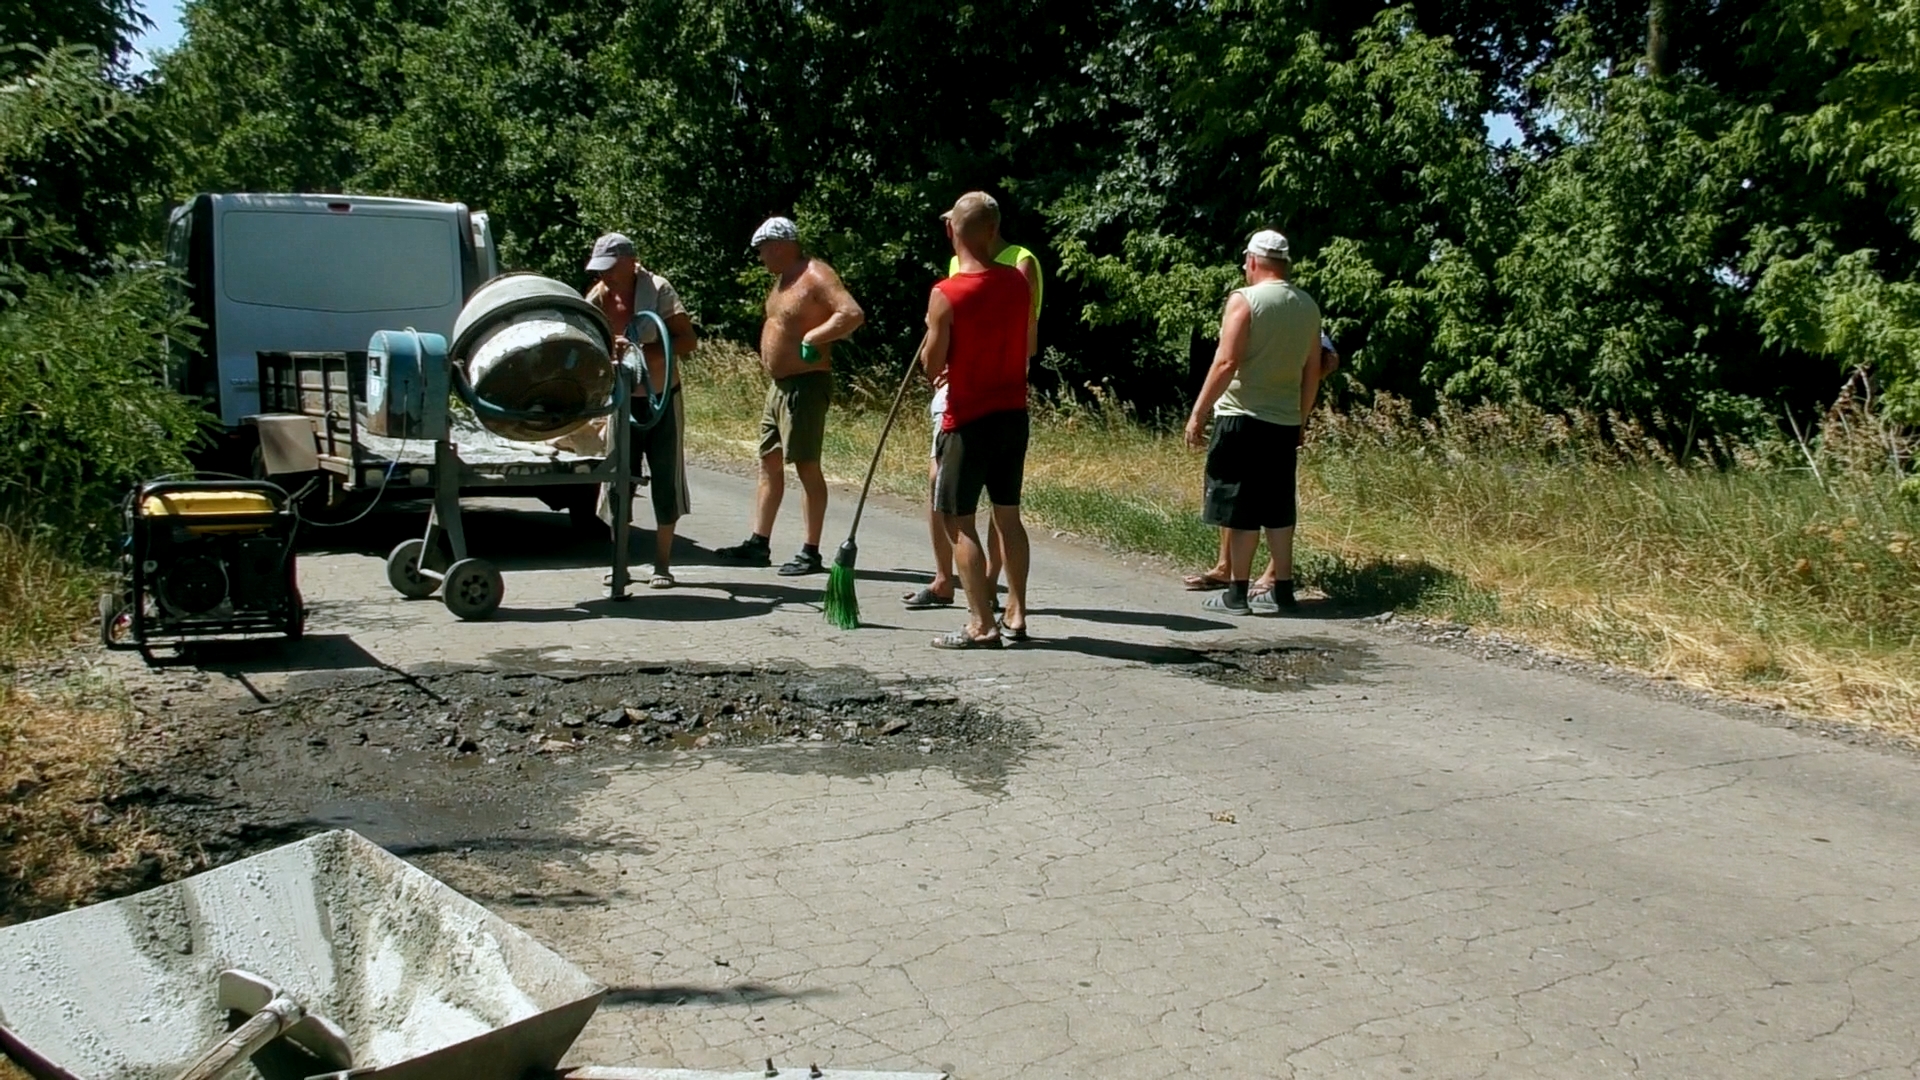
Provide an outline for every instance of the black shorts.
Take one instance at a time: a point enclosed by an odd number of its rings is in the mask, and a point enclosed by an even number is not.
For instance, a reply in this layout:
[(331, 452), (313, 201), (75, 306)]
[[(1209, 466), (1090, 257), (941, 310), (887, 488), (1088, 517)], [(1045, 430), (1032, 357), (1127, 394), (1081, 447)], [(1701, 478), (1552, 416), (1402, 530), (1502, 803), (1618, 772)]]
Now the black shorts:
[(650, 493), (656, 524), (673, 524), (691, 510), (684, 454), (684, 404), (681, 387), (673, 387), (659, 421), (643, 432), (642, 427), (650, 418), (648, 398), (635, 396), (632, 403), (634, 421), (630, 429), (630, 466), (637, 482), (644, 460), (650, 475)]
[(1207, 524), (1237, 530), (1292, 527), (1296, 522), (1295, 490), (1298, 446), (1301, 428), (1270, 423), (1250, 416), (1215, 416), (1206, 460), (1202, 518)]
[(991, 413), (954, 430), (941, 432), (936, 439), (935, 455), (938, 465), (932, 496), (934, 508), (945, 515), (970, 516), (976, 513), (983, 488), (993, 506), (1019, 506), (1029, 434), (1029, 418), (1026, 409)]

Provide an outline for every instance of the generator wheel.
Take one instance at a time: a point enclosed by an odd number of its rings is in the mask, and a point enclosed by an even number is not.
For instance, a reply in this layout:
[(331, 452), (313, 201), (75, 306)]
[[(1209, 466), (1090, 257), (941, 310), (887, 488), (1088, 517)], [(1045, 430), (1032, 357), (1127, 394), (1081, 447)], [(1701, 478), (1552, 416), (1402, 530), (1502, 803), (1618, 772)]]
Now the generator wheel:
[(104, 593), (99, 596), (97, 607), (100, 625), (100, 637), (103, 647), (110, 649), (118, 649), (128, 647), (122, 637), (117, 633), (121, 628), (119, 624), (123, 613), (119, 599), (114, 593)]
[(457, 562), (448, 568), (443, 584), (442, 599), (449, 611), (462, 620), (471, 621), (485, 619), (499, 607), (504, 594), (504, 583), (498, 570), (484, 560), (468, 558)]
[(423, 599), (431, 596), (441, 583), (420, 573), (421, 558), (427, 549), (424, 539), (415, 538), (403, 541), (393, 549), (386, 561), (387, 576), (390, 584), (402, 595), (411, 599)]

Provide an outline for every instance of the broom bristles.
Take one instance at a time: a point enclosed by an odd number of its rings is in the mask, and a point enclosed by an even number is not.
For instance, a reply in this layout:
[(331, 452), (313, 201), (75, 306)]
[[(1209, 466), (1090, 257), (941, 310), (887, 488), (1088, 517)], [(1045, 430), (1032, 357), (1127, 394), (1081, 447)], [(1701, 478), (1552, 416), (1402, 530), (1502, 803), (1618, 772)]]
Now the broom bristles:
[(847, 630), (857, 628), (859, 621), (857, 594), (854, 585), (855, 577), (852, 566), (836, 561), (830, 569), (823, 605), (823, 611), (828, 621), (840, 629)]

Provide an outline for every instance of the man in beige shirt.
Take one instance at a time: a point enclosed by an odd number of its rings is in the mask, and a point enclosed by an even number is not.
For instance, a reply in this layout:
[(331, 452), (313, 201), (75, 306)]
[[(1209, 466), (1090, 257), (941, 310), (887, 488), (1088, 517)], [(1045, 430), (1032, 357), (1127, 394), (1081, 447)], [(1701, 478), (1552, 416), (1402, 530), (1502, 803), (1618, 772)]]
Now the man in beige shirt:
[(825, 572), (819, 548), (829, 494), (820, 462), (825, 424), (832, 396), (832, 345), (864, 324), (864, 314), (829, 264), (803, 252), (794, 222), (778, 216), (763, 223), (750, 240), (764, 267), (776, 277), (766, 300), (760, 343), (761, 360), (771, 380), (761, 425), (760, 474), (751, 536), (741, 544), (717, 550), (716, 555), (753, 566), (769, 566), (772, 528), (785, 492), (784, 465), (791, 461), (804, 492), (805, 540), (799, 552), (778, 570), (783, 577)]
[[(1223, 316), (1219, 346), (1185, 430), (1186, 442), (1194, 449), (1207, 446), (1203, 520), (1229, 530), (1229, 580), (1225, 590), (1202, 604), (1209, 611), (1238, 615), (1252, 614), (1248, 593), (1252, 559), (1261, 531), (1265, 529), (1278, 576), (1271, 594), (1276, 611), (1282, 591), (1291, 599), (1296, 459), (1306, 417), (1311, 413), (1321, 373), (1321, 319), (1317, 303), (1288, 280), (1291, 268), (1289, 243), (1280, 233), (1264, 229), (1250, 238), (1243, 260), (1244, 287), (1231, 293)], [(1210, 441), (1205, 435), (1209, 415), (1213, 421)]]
[[(655, 517), (655, 559), (648, 585), (659, 590), (675, 585), (671, 570), (672, 549), (677, 521), (691, 509), (685, 466), (684, 419), (679, 360), (697, 348), (697, 337), (690, 315), (669, 280), (639, 265), (632, 240), (620, 233), (608, 233), (597, 239), (585, 268), (598, 278), (585, 297), (605, 314), (616, 335), (616, 359), (623, 359), (635, 349), (642, 355), (648, 371), (647, 387), (635, 386), (629, 462), (637, 478), (644, 462), (651, 473), (651, 502)], [(664, 321), (670, 341), (662, 342), (654, 322), (637, 316), (640, 311), (652, 311)], [(657, 397), (665, 391), (661, 414), (653, 416), (647, 394)], [(669, 387), (665, 387), (668, 347), (675, 359)]]

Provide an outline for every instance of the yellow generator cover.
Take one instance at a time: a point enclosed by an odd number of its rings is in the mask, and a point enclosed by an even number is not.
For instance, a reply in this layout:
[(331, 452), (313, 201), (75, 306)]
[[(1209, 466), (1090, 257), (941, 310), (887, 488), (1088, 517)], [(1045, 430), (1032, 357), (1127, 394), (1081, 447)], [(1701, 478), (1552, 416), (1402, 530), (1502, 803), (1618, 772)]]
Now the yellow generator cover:
[(277, 510), (272, 499), (263, 493), (247, 491), (178, 491), (164, 494), (147, 496), (143, 503), (143, 514), (149, 517), (177, 516), (182, 517), (256, 515), (270, 516)]

